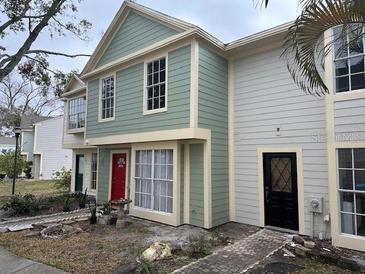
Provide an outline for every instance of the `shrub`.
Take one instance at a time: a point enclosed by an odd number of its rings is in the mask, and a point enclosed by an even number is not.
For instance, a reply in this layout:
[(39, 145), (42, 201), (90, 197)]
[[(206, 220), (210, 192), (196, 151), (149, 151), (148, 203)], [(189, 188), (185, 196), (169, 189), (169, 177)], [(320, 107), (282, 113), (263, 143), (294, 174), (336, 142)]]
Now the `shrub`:
[(70, 171), (63, 167), (58, 171), (57, 171), (53, 174), (54, 176), (55, 182), (55, 186), (59, 189), (65, 189), (69, 190), (71, 185), (71, 176), (72, 172), (70, 168)]
[(139, 274), (157, 274), (158, 272), (157, 267), (154, 263), (144, 259), (140, 258), (139, 259), (139, 266), (137, 272)]
[(31, 173), (32, 169), (32, 161), (27, 161), (25, 165), (24, 170), (23, 170), (27, 179), (31, 179), (32, 175)]
[(194, 236), (189, 238), (189, 243), (186, 248), (185, 251), (189, 257), (197, 259), (200, 258), (204, 257), (210, 254), (211, 252), (210, 246), (208, 241), (205, 238), (203, 234), (196, 236)]
[[(0, 169), (1, 173), (5, 173), (9, 178), (12, 178), (14, 173), (14, 168), (15, 152), (13, 151), (7, 151), (0, 155)], [(17, 163), (16, 172), (17, 176), (20, 175), (26, 166), (26, 162), (22, 156), (18, 152), (17, 159)]]
[(11, 210), (12, 210), (14, 215), (31, 215), (39, 211), (40, 207), (40, 200), (35, 197), (34, 195), (30, 194), (26, 194), (23, 196), (19, 195), (15, 195), (11, 197), (10, 201), (9, 201), (1, 208), (6, 211)]

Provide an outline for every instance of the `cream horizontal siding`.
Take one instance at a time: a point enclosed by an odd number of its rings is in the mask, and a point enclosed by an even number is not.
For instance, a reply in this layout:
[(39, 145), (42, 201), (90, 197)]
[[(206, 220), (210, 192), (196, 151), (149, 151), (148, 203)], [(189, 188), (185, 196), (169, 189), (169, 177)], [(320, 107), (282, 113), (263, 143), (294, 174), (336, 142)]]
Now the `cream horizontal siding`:
[(48, 120), (43, 121), (36, 124), (35, 129), (34, 149), (34, 153), (41, 153), (41, 179), (52, 179), (55, 171), (59, 170), (63, 167), (70, 169), (72, 168), (72, 150), (62, 148), (63, 124), (63, 117), (59, 117)]
[(144, 72), (143, 63), (138, 64), (123, 70), (116, 73), (116, 99), (115, 120), (110, 122), (98, 123), (99, 80), (95, 80), (88, 83), (87, 122), (87, 127), (86, 134), (87, 138), (103, 137), (113, 135), (143, 132), (173, 129), (185, 128), (189, 127), (190, 119), (190, 46), (188, 46), (169, 52), (168, 57), (167, 111), (155, 114), (143, 115), (143, 90)]
[(104, 54), (96, 66), (99, 67), (136, 51), (144, 48), (166, 38), (178, 33), (177, 31), (150, 19), (133, 12), (130, 12), (118, 31), (116, 32), (114, 37)]
[(340, 142), (342, 137), (344, 141), (345, 140), (356, 141), (365, 141), (365, 109), (364, 107), (365, 103), (365, 99), (357, 99), (353, 100), (335, 102), (334, 106), (335, 120), (335, 130), (337, 137)]
[[(308, 197), (313, 194), (322, 195), (325, 199), (325, 213), (328, 213), (328, 198), (327, 161), (326, 142), (318, 142), (319, 136), (325, 136), (325, 104), (324, 99), (304, 94), (294, 83), (288, 71), (284, 60), (280, 59), (281, 49), (276, 49), (236, 60), (234, 64), (234, 129), (235, 151), (235, 168), (236, 218), (238, 222), (259, 225), (258, 166), (257, 149), (269, 147), (301, 147), (303, 151), (303, 166), (305, 209), (305, 234), (312, 234), (312, 217), (308, 205)], [(327, 227), (323, 220), (323, 214), (315, 218), (315, 232), (329, 232)], [(282, 135), (276, 136), (276, 130), (279, 126)]]

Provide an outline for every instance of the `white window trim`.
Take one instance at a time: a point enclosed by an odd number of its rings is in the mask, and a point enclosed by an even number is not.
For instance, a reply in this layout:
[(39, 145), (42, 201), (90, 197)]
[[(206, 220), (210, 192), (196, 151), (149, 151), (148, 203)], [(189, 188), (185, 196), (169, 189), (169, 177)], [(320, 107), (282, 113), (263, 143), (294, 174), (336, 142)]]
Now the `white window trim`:
[(135, 155), (137, 150), (144, 150), (173, 149), (173, 208), (172, 213), (169, 213), (151, 210), (135, 206), (133, 201), (130, 205), (130, 215), (151, 220), (175, 226), (180, 225), (180, 185), (179, 162), (178, 141), (167, 141), (165, 142), (141, 143), (136, 143), (132, 144), (131, 157), (131, 163), (130, 196), (131, 198), (135, 196)]
[[(96, 152), (91, 152), (90, 157), (90, 181), (90, 190), (92, 191), (96, 191), (97, 189), (98, 167), (99, 166), (98, 159), (98, 153)], [(92, 188), (93, 184), (93, 154), (96, 154), (96, 173), (95, 188)]]
[[(336, 71), (335, 62), (341, 60), (348, 60), (352, 58), (360, 57), (364, 57), (365, 59), (365, 38), (363, 38), (363, 41), (364, 53), (358, 55), (350, 56), (335, 59), (335, 46), (333, 42), (330, 47), (331, 48), (332, 56), (332, 78), (333, 88), (334, 100), (337, 101), (343, 101), (356, 99), (365, 98), (365, 88), (352, 90), (351, 87), (351, 82), (350, 84), (351, 79), (349, 79), (349, 90), (341, 92), (337, 92), (336, 75)], [(331, 39), (334, 39), (334, 29), (333, 27), (330, 31)], [(351, 73), (346, 76), (350, 78), (351, 78)], [(349, 69), (350, 71), (350, 66)], [(362, 73), (357, 73), (360, 74)]]
[[(151, 174), (151, 178), (144, 178), (140, 177), (138, 178), (142, 180), (145, 179), (150, 179), (152, 183), (151, 190), (151, 208), (147, 208), (139, 206), (138, 206), (134, 204), (135, 207), (141, 210), (147, 210), (145, 211), (155, 212), (167, 215), (167, 216), (172, 215), (172, 212), (168, 212), (152, 209), (154, 208), (153, 189), (154, 182), (155, 180), (157, 181), (161, 180), (162, 181), (171, 181), (172, 187), (174, 186), (174, 179), (167, 179), (155, 178), (154, 175), (154, 170), (155, 166), (154, 155), (155, 151), (160, 150), (172, 150), (174, 154), (174, 150), (172, 149), (145, 149), (143, 150), (135, 150), (138, 151), (152, 151)], [(172, 166), (174, 169), (174, 163), (173, 161)], [(174, 202), (174, 198), (172, 195), (172, 199)], [(134, 181), (135, 179), (135, 173), (134, 175)], [(168, 197), (168, 195), (164, 195), (167, 197)], [(134, 164), (136, 165), (136, 161)], [(172, 209), (173, 211), (173, 206)]]
[[(115, 120), (116, 112), (116, 102), (117, 92), (116, 76), (116, 72), (115, 72), (112, 74), (103, 75), (103, 76), (99, 78), (99, 88), (98, 107), (98, 122), (107, 122)], [(108, 77), (113, 77), (114, 79), (114, 92), (113, 117), (107, 118), (102, 119), (102, 81), (107, 78), (110, 78)]]
[[(144, 71), (143, 94), (143, 115), (147, 115), (159, 113), (164, 112), (166, 112), (168, 108), (168, 53), (166, 53), (162, 55), (157, 55), (144, 61)], [(165, 74), (166, 72), (165, 79), (165, 107), (163, 108), (156, 109), (152, 110), (148, 110), (147, 107), (147, 100), (148, 96), (147, 91), (147, 67), (148, 63), (161, 59), (165, 57)]]
[[(65, 111), (66, 117), (67, 129), (67, 133), (71, 134), (73, 133), (77, 133), (84, 132), (86, 127), (86, 119), (87, 115), (86, 112), (87, 106), (87, 102), (86, 95), (84, 94), (82, 95), (81, 95), (67, 99), (67, 103)], [(70, 106), (70, 102), (73, 100), (79, 99), (80, 98), (84, 98), (84, 104), (85, 102), (84, 108), (85, 106), (84, 115), (85, 115), (84, 120), (85, 118), (84, 124), (85, 122), (84, 127), (70, 129), (69, 126), (69, 119), (70, 109), (69, 111)]]

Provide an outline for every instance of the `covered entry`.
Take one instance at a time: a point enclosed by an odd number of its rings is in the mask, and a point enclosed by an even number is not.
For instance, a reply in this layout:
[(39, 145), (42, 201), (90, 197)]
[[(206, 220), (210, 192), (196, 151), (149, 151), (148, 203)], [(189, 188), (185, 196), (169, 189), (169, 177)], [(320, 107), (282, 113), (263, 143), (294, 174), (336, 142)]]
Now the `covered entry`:
[(265, 225), (268, 226), (279, 227), (292, 230), (299, 230), (298, 205), (298, 195), (297, 172), (297, 162), (296, 153), (263, 153), (263, 167), (264, 191)]

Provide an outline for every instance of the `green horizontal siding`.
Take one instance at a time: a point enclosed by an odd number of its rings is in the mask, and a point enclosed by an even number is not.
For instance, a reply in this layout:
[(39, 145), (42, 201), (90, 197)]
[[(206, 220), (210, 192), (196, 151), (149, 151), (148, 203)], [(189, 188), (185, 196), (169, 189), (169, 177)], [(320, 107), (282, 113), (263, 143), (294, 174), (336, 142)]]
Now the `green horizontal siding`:
[(96, 66), (99, 67), (127, 55), (167, 38), (178, 33), (177, 31), (150, 19), (133, 12), (130, 12), (125, 20), (114, 36), (110, 44)]
[(108, 202), (109, 196), (109, 191), (110, 173), (109, 175), (110, 167), (110, 150), (108, 149), (99, 149), (99, 153), (98, 172), (98, 182), (97, 197), (98, 203), (101, 203)]
[(212, 195), (212, 222), (213, 226), (219, 225), (229, 221), (229, 196), (228, 173), (228, 64), (227, 60), (210, 50), (200, 45), (199, 52), (199, 77), (198, 124), (200, 128), (211, 129), (212, 137), (212, 161), (211, 165), (212, 169), (211, 173)]
[(191, 144), (190, 147), (190, 224), (203, 227), (204, 225), (204, 144)]
[(185, 128), (189, 127), (190, 117), (190, 46), (188, 46), (169, 52), (168, 57), (167, 111), (155, 114), (143, 115), (143, 90), (144, 72), (143, 63), (132, 66), (116, 73), (116, 98), (115, 121), (98, 123), (99, 80), (88, 81), (88, 90), (87, 123), (86, 134), (87, 138), (103, 137), (111, 135), (114, 135), (174, 129)]

